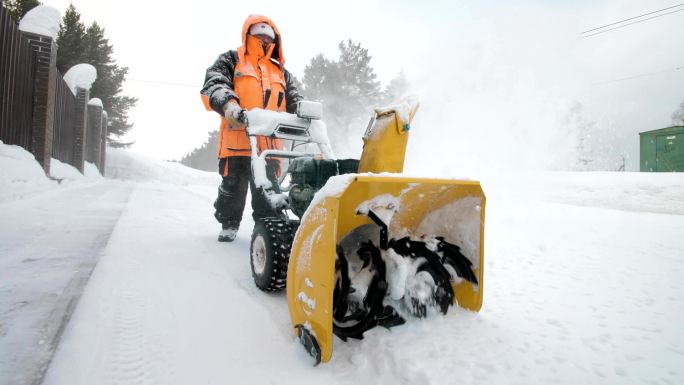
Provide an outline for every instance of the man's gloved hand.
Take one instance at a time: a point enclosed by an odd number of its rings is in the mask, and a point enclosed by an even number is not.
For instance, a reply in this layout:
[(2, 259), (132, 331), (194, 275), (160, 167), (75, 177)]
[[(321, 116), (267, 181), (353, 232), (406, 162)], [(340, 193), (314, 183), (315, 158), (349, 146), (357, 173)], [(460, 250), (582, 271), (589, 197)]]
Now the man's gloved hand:
[(231, 99), (223, 108), (224, 112), (224, 116), (228, 123), (228, 127), (232, 129), (237, 128), (242, 124), (239, 120), (241, 114), (243, 110), (235, 100)]

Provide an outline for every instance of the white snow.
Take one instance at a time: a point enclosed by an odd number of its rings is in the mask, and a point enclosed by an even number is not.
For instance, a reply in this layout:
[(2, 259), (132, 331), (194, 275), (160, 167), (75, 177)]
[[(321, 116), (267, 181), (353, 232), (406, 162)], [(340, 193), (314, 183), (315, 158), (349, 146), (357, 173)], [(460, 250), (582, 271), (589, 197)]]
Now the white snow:
[(50, 168), (50, 177), (57, 180), (61, 183), (74, 181), (81, 182), (88, 182), (99, 181), (103, 178), (100, 172), (97, 168), (97, 166), (89, 162), (84, 162), (84, 173), (82, 174), (74, 167), (68, 164), (60, 162), (59, 160), (52, 158)]
[[(407, 279), (409, 275), (409, 267), (413, 264), (412, 261), (397, 254), (392, 248), (383, 253), (383, 258), (386, 264), (387, 271), (386, 275), (388, 286), (388, 296), (393, 300), (398, 301), (405, 295)], [(416, 273), (414, 269), (412, 273)]]
[(80, 88), (88, 90), (90, 89), (97, 78), (97, 71), (93, 65), (83, 63), (75, 65), (69, 69), (63, 77), (64, 80), (74, 95), (77, 95), (77, 89)]
[(41, 166), (37, 163), (34, 156), (19, 146), (13, 145), (7, 145), (0, 141), (0, 204), (10, 201), (15, 200), (34, 193), (38, 190), (51, 188), (58, 183), (54, 181), (49, 180)]
[(252, 174), (256, 188), (272, 188), (272, 183), (268, 178), (266, 169), (267, 163), (265, 159), (256, 155), (256, 149), (254, 148), (256, 145), (256, 141), (252, 140), (252, 149), (251, 164)]
[(327, 134), (327, 128), (325, 124), (322, 120), (313, 120), (309, 129), (309, 132), (314, 143), (318, 143), (319, 147), (324, 158), (329, 159), (334, 159), (335, 157), (334, 153), (330, 144), (329, 138)]
[(50, 165), (50, 176), (61, 181), (66, 180), (81, 181), (86, 179), (85, 175), (80, 173), (76, 168), (68, 164), (62, 162), (56, 159), (52, 158)]
[(397, 114), (400, 120), (405, 123), (410, 123), (410, 113), (418, 108), (419, 104), (419, 99), (415, 96), (407, 96), (401, 100), (397, 103), (384, 107), (375, 109), (376, 114), (383, 114), (388, 112), (393, 111)]
[(386, 225), (389, 225), (394, 214), (400, 210), (401, 206), (401, 199), (390, 194), (382, 194), (363, 202), (357, 207), (356, 211), (361, 214), (368, 214), (369, 211), (373, 211)]
[(84, 165), (84, 176), (89, 179), (103, 179), (102, 175), (95, 164), (86, 161)]
[(262, 135), (269, 136), (272, 134), (279, 123), (286, 124), (287, 123), (298, 126), (304, 121), (295, 115), (283, 112), (274, 111), (256, 108), (246, 112), (249, 125), (248, 130), (251, 135)]
[(308, 278), (305, 278), (305, 282), (306, 286), (310, 288), (314, 288), (314, 285), (310, 278), (306, 277)]
[[(157, 383), (170, 384), (235, 383), (324, 384), (505, 384), (509, 383), (610, 384), (684, 383), (684, 320), (684, 174), (580, 173), (543, 173), (482, 176), (482, 186), (487, 195), (483, 308), (478, 314), (452, 307), (447, 315), (415, 320), (389, 330), (378, 327), (366, 333), (364, 340), (343, 342), (335, 337), (332, 361), (315, 368), (294, 334), (284, 296), (261, 293), (253, 284), (248, 258), (252, 222), (247, 208), (237, 239), (229, 244), (215, 242), (219, 227), (211, 214), (220, 175), (190, 170), (172, 162), (159, 162), (122, 150), (108, 149), (107, 178), (86, 184), (60, 183), (47, 179), (31, 156), (14, 146), (0, 145), (0, 195), (14, 197), (0, 202), (0, 361), (0, 371), (12, 383), (20, 383), (48, 342), (41, 337), (44, 325), (60, 325), (49, 317), (52, 302), (64, 297), (72, 273), (87, 270), (75, 261), (100, 259), (67, 326), (43, 384)], [(317, 199), (340, 193), (355, 175), (334, 177)], [(457, 207), (435, 215), (426, 226), (462, 211)], [(21, 194), (21, 189), (30, 185), (33, 195)], [(421, 290), (421, 282), (413, 282), (410, 290)], [(391, 294), (401, 289), (390, 284)]]
[(125, 150), (108, 147), (107, 152), (106, 168), (105, 175), (109, 178), (124, 180), (131, 180), (141, 182), (162, 183), (185, 186), (194, 185), (213, 185), (216, 189), (221, 182), (221, 177), (218, 173), (208, 172), (201, 172), (187, 167), (177, 162), (169, 162), (156, 160), (140, 154), (136, 154)]
[(21, 20), (19, 24), (19, 29), (24, 32), (33, 33), (45, 36), (51, 37), (54, 42), (57, 38), (60, 27), (61, 17), (60, 11), (53, 7), (49, 6), (39, 5), (29, 11)]
[(0, 141), (0, 205), (4, 203), (27, 198), (49, 191), (58, 186), (70, 186), (86, 184), (102, 179), (100, 172), (95, 165), (85, 161), (84, 170), (85, 174), (81, 174), (77, 169), (70, 165), (51, 157), (50, 166), (50, 173), (48, 177), (43, 170), (35, 160), (33, 155), (21, 147), (13, 145), (6, 145)]
[(298, 300), (306, 305), (311, 311), (315, 310), (316, 306), (316, 302), (315, 299), (310, 298), (303, 292), (299, 292), (297, 296)]
[(462, 253), (473, 263), (473, 268), (479, 268), (481, 215), (481, 199), (476, 197), (465, 197), (437, 210), (432, 212), (425, 217), (416, 229), (415, 234), (420, 237), (434, 238), (436, 236), (443, 236), (446, 241), (458, 245), (461, 249)]
[(278, 125), (279, 124), (288, 124), (296, 126), (309, 126), (308, 130), (312, 141), (319, 144), (321, 154), (327, 159), (334, 159), (334, 154), (328, 138), (326, 124), (321, 120), (310, 120), (299, 118), (297, 115), (284, 112), (280, 112), (255, 108), (247, 112), (247, 118), (249, 123), (248, 132), (253, 135), (258, 135), (271, 136)]
[(320, 190), (315, 193), (313, 198), (307, 210), (304, 215), (305, 217), (309, 210), (328, 197), (333, 197), (343, 193), (348, 186), (358, 175), (356, 174), (344, 174), (331, 177), (328, 181)]
[(91, 106), (103, 108), (103, 103), (101, 99), (99, 98), (93, 98), (89, 100), (88, 105), (89, 106)]

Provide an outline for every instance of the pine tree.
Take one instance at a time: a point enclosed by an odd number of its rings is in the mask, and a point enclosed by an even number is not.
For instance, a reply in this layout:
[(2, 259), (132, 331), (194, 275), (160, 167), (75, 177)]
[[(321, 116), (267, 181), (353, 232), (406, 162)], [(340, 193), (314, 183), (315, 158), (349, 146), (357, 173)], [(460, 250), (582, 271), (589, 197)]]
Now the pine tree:
[(409, 90), (409, 86), (408, 79), (403, 69), (395, 78), (391, 80), (388, 86), (384, 90), (382, 99), (384, 104), (387, 105), (399, 101), (402, 97), (406, 96), (406, 94)]
[(9, 15), (14, 21), (18, 24), (21, 20), (29, 11), (37, 6), (42, 5), (41, 1), (35, 0), (8, 0), (1, 3), (6, 8)]
[(196, 169), (208, 171), (216, 171), (218, 162), (217, 161), (218, 135), (218, 131), (213, 131), (209, 133), (207, 141), (202, 145), (184, 156), (180, 161), (180, 163)]
[(306, 92), (306, 98), (313, 100), (322, 100), (325, 91), (326, 85), (330, 80), (331, 72), (330, 66), (336, 65), (324, 57), (323, 54), (319, 54), (313, 58), (312, 57), (310, 64), (305, 67), (304, 72), (303, 82), (306, 88), (300, 91)]
[(76, 64), (85, 63), (93, 65), (97, 71), (97, 79), (93, 84), (90, 94), (91, 98), (100, 98), (109, 118), (108, 134), (109, 144), (115, 147), (126, 147), (131, 143), (121, 142), (120, 138), (133, 127), (128, 121), (128, 110), (136, 104), (137, 98), (121, 95), (123, 90), (122, 85), (128, 72), (128, 67), (119, 67), (113, 57), (113, 47), (105, 36), (105, 30), (94, 22), (86, 29), (84, 24), (80, 21), (80, 15), (71, 3), (66, 12), (58, 36), (58, 55), (57, 64), (60, 71), (64, 73)]
[(320, 54), (313, 58), (304, 71), (304, 94), (309, 98), (321, 101), (324, 106), (324, 116), (332, 146), (338, 156), (358, 156), (361, 146), (361, 136), (366, 127), (367, 120), (375, 107), (382, 103), (383, 95), (380, 84), (374, 71), (370, 64), (371, 58), (367, 49), (363, 48), (360, 43), (355, 43), (351, 40), (339, 42), (338, 48), (340, 52), (339, 61), (332, 61), (325, 58)]
[(349, 39), (346, 43), (343, 41), (339, 43), (340, 54), (338, 64), (343, 86), (345, 87), (348, 94), (354, 98), (356, 102), (360, 104), (362, 108), (374, 103), (380, 99), (380, 82), (376, 80), (377, 76), (370, 64), (371, 57), (368, 53), (367, 49), (361, 47), (360, 43), (355, 43)]
[[(97, 97), (101, 99), (108, 114), (109, 124), (109, 134), (120, 137), (132, 128), (132, 124), (128, 123), (127, 111), (137, 103), (136, 98), (120, 95), (123, 90), (122, 85), (128, 72), (128, 67), (118, 67), (113, 57), (113, 47), (105, 37), (105, 30), (94, 21), (87, 29), (83, 41), (85, 56), (85, 62), (92, 65), (96, 68), (98, 76), (91, 89), (91, 97)], [(109, 137), (110, 145), (117, 147), (125, 147), (131, 145)]]
[(61, 73), (66, 73), (72, 66), (85, 62), (85, 53), (83, 41), (85, 37), (85, 26), (80, 20), (81, 15), (76, 10), (72, 3), (70, 4), (65, 13), (58, 34), (57, 43), (58, 47), (57, 66)]

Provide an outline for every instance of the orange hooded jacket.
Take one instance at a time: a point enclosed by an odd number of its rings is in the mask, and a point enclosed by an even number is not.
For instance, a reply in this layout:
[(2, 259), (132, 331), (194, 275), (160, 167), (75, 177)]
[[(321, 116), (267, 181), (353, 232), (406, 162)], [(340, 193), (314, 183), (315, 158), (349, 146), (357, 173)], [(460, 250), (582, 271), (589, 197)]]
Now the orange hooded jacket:
[[(277, 111), (286, 111), (286, 106), (302, 98), (295, 89), (293, 93), (288, 87), (284, 66), (284, 57), (282, 53), (282, 41), (278, 29), (269, 18), (259, 15), (250, 15), (245, 21), (242, 31), (242, 45), (236, 52), (232, 51), (220, 56), (216, 63), (207, 70), (207, 79), (201, 94), (206, 108), (221, 113), (217, 105), (235, 98), (244, 109), (262, 108)], [(244, 127), (229, 129), (226, 119), (222, 115), (219, 136), (219, 158), (234, 156), (251, 156), (251, 147)], [(273, 29), (275, 34), (274, 42), (268, 46), (265, 53), (258, 38), (249, 35), (249, 27), (260, 22), (268, 23)], [(257, 139), (259, 152), (268, 149), (282, 149), (281, 140), (260, 136)], [(215, 102), (212, 98), (218, 98), (219, 102)], [(297, 100), (285, 100), (286, 97)]]

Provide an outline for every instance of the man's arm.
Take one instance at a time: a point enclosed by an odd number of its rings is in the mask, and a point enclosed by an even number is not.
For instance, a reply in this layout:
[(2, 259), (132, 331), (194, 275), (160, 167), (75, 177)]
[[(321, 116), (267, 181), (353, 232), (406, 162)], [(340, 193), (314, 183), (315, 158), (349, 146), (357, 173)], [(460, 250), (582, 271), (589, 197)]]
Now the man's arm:
[(211, 108), (222, 116), (224, 115), (223, 108), (226, 103), (231, 99), (238, 100), (234, 90), (233, 76), (237, 60), (235, 51), (230, 51), (220, 55), (214, 64), (206, 70), (205, 82), (200, 94), (208, 97)]
[(304, 99), (297, 88), (294, 82), (294, 78), (288, 70), (284, 69), (284, 74), (286, 85), (286, 93), (285, 97), (286, 101), (286, 111), (289, 113), (296, 113), (297, 108), (297, 104), (300, 100)]

